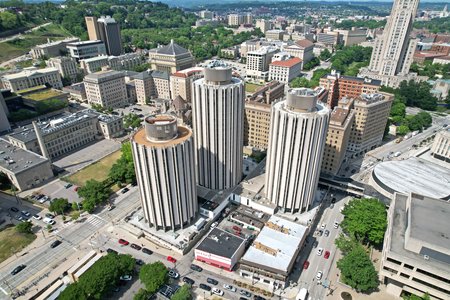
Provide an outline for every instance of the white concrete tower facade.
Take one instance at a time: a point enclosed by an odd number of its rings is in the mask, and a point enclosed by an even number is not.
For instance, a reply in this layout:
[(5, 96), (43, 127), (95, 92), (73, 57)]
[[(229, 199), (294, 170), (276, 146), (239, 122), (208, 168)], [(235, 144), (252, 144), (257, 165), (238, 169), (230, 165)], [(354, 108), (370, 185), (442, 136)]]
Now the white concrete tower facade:
[(187, 127), (178, 125), (175, 117), (167, 115), (158, 115), (145, 118), (145, 127), (136, 132), (131, 140), (133, 156), (144, 215), (147, 222), (158, 229), (173, 230), (183, 228), (194, 220), (197, 214), (198, 206), (196, 192), (196, 181), (194, 165), (194, 147), (191, 130)]
[(232, 77), (232, 68), (220, 61), (215, 61), (204, 69), (205, 77), (193, 82), (192, 96), (193, 108), (193, 128), (195, 137), (197, 177), (199, 185), (214, 190), (224, 190), (234, 186), (240, 182), (242, 175), (243, 143), (244, 113), (244, 82), (240, 78)]
[(269, 145), (266, 166), (266, 182), (265, 189), (266, 197), (283, 211), (292, 213), (303, 212), (309, 209), (314, 199), (319, 177), (329, 120), (329, 109), (317, 102), (317, 95), (313, 90), (304, 88), (288, 90), (286, 100), (275, 103), (272, 108)]
[(418, 8), (419, 0), (394, 0), (393, 6), (382, 36), (376, 39), (369, 67), (369, 70), (383, 76), (387, 76), (404, 75), (408, 74), (417, 42), (416, 39), (409, 38), (413, 27), (413, 22)]

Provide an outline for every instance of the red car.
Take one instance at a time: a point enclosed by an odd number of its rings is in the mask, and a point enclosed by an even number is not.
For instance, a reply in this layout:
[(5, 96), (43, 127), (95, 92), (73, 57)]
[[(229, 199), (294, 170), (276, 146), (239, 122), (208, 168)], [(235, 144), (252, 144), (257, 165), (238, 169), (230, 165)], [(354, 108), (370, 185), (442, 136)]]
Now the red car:
[(79, 188), (77, 185), (74, 189), (75, 192), (77, 192)]
[(308, 269), (308, 268), (310, 264), (310, 262), (309, 261), (305, 261), (303, 265), (303, 269), (306, 269), (304, 270)]
[(127, 246), (128, 244), (129, 246), (129, 242), (123, 239), (119, 239), (118, 243), (119, 241), (119, 244)]
[(175, 263), (178, 261), (176, 259), (170, 256), (167, 256), (167, 260), (170, 262)]
[(241, 228), (237, 226), (233, 226), (233, 228), (232, 226), (233, 230), (237, 231), (241, 231), (242, 229)]
[(327, 250), (324, 255), (324, 258), (327, 259), (329, 258), (330, 254), (329, 250), (328, 252)]

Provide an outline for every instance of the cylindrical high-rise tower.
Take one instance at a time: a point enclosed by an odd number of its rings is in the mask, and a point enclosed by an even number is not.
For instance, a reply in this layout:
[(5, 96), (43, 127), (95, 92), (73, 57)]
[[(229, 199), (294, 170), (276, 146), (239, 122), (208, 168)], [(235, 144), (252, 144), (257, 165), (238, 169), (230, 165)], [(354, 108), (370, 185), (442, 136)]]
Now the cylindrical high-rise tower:
[(132, 138), (132, 150), (138, 184), (140, 192), (142, 205), (146, 221), (158, 229), (173, 230), (184, 227), (195, 219), (198, 209), (196, 190), (196, 180), (194, 168), (194, 149), (191, 130), (187, 127), (178, 125), (175, 117), (168, 115), (156, 115), (145, 118), (145, 127), (136, 132)]
[(244, 84), (242, 80), (232, 76), (232, 68), (220, 61), (214, 61), (204, 69), (205, 77), (197, 80), (193, 83), (192, 95), (193, 109), (193, 127), (195, 139), (198, 184), (209, 189), (221, 190), (230, 188), (238, 184), (242, 176), (244, 109)]
[(269, 145), (266, 166), (266, 184), (265, 188), (266, 196), (283, 211), (294, 213), (308, 210), (314, 198), (318, 182), (329, 120), (329, 109), (317, 102), (317, 96), (312, 89), (299, 88), (301, 89), (290, 89), (287, 94), (287, 99), (274, 104), (272, 108)]

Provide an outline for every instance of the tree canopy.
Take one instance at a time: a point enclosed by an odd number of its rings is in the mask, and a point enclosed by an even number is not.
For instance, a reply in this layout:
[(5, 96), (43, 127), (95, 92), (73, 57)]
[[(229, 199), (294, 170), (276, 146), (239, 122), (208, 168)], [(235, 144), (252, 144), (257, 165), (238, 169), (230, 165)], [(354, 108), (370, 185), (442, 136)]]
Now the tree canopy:
[(69, 285), (60, 295), (58, 299), (66, 300), (68, 299), (72, 300), (79, 299), (103, 299), (106, 293), (116, 285), (119, 280), (120, 276), (131, 274), (134, 270), (135, 262), (134, 258), (128, 255), (110, 253), (100, 259), (96, 262), (80, 277), (78, 282)]
[(138, 292), (134, 295), (133, 300), (145, 300), (150, 299), (151, 293), (150, 293), (146, 290), (142, 288), (140, 288)]
[(345, 206), (342, 212), (344, 219), (341, 224), (342, 229), (349, 235), (362, 242), (368, 242), (375, 245), (381, 244), (383, 241), (384, 234), (387, 227), (387, 215), (385, 205), (377, 199), (371, 198), (365, 198), (361, 199), (353, 199), (347, 204)]
[(77, 192), (80, 197), (84, 198), (83, 203), (83, 207), (87, 212), (92, 212), (97, 205), (103, 203), (107, 201), (111, 193), (111, 189), (102, 182), (97, 181), (93, 179), (87, 181), (83, 187), (79, 187)]
[(332, 55), (330, 51), (326, 48), (320, 53), (319, 58), (320, 60), (324, 61), (330, 58), (331, 58)]
[(331, 57), (332, 68), (337, 70), (346, 75), (351, 76), (356, 76), (359, 72), (360, 68), (368, 66), (371, 57), (372, 49), (371, 47), (364, 47), (357, 45), (351, 46), (343, 46), (341, 50), (336, 51), (335, 55)]
[(31, 233), (32, 233), (32, 229), (33, 225), (31, 222), (19, 222), (15, 227), (17, 231), (17, 232), (22, 233), (26, 233), (24, 234)]
[(337, 266), (341, 272), (341, 279), (344, 283), (361, 292), (369, 291), (376, 288), (379, 284), (378, 280), (378, 276), (374, 266), (368, 255), (363, 247), (359, 244), (355, 244), (353, 248), (342, 258), (337, 262)]
[(192, 298), (192, 297), (189, 284), (185, 284), (180, 288), (179, 288), (175, 294), (171, 297), (171, 300), (191, 300)]
[(142, 122), (142, 121), (140, 118), (140, 117), (133, 113), (132, 113), (125, 115), (123, 118), (124, 127), (126, 128), (130, 128), (130, 127), (134, 129), (140, 127)]
[(49, 208), (49, 211), (58, 214), (63, 214), (67, 211), (70, 210), (71, 206), (69, 204), (68, 199), (62, 198), (56, 198), (52, 200), (51, 201)]
[(167, 282), (168, 278), (168, 270), (162, 262), (158, 261), (151, 264), (146, 264), (142, 266), (140, 270), (139, 277), (141, 281), (145, 286), (147, 291), (151, 293), (155, 293), (159, 288)]
[(128, 142), (122, 145), (122, 155), (112, 167), (109, 173), (109, 176), (112, 181), (118, 183), (124, 183), (128, 184), (136, 182), (136, 175), (131, 150), (131, 144)]
[(434, 111), (437, 107), (437, 98), (431, 94), (431, 86), (426, 82), (416, 82), (414, 80), (408, 81), (402, 81), (397, 89), (392, 88), (388, 87), (383, 87), (379, 90), (386, 92), (395, 94), (395, 100), (403, 103), (407, 106), (411, 106), (421, 108), (421, 109)]

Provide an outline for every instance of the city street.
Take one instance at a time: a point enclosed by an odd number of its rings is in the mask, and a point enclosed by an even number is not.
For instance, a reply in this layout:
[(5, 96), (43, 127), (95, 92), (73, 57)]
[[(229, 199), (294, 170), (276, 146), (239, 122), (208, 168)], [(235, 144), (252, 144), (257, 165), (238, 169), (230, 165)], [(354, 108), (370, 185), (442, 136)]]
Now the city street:
[[(340, 212), (340, 208), (344, 206), (351, 198), (342, 193), (333, 191), (327, 198), (327, 202), (322, 204), (325, 206), (322, 216), (317, 224), (317, 229), (324, 231), (329, 229), (329, 235), (327, 238), (324, 233), (320, 237), (317, 232), (309, 236), (309, 241), (305, 249), (301, 253), (301, 258), (298, 263), (298, 269), (302, 271), (298, 283), (298, 288), (307, 288), (310, 295), (310, 300), (319, 300), (324, 299), (328, 289), (321, 284), (325, 284), (325, 280), (330, 281), (330, 285), (336, 282), (336, 278), (328, 278), (332, 268), (336, 268), (336, 264), (335, 260), (336, 250), (335, 240), (341, 231), (339, 226), (336, 230), (333, 225), (336, 220), (339, 224), (343, 220), (343, 216)], [(323, 272), (321, 280), (317, 280), (316, 276), (319, 271)], [(332, 197), (337, 198), (333, 208), (330, 207)], [(302, 268), (306, 259), (309, 263), (309, 266), (306, 270)], [(324, 256), (326, 251), (330, 251), (330, 256), (326, 260)], [(317, 253), (318, 248), (323, 248), (323, 253), (319, 256)], [(313, 245), (316, 240), (318, 245), (315, 248)], [(325, 228), (321, 229), (322, 224), (325, 224)]]
[[(4, 299), (5, 293), (10, 293), (16, 289), (30, 288), (44, 278), (48, 276), (58, 277), (61, 274), (52, 274), (51, 271), (63, 262), (75, 252), (80, 250), (84, 247), (93, 247), (84, 243), (93, 235), (111, 222), (113, 223), (122, 218), (130, 211), (139, 205), (137, 188), (133, 186), (128, 193), (118, 195), (114, 202), (116, 206), (115, 210), (108, 211), (105, 209), (97, 214), (88, 215), (87, 217), (81, 217), (77, 222), (71, 221), (64, 224), (60, 218), (55, 218), (56, 224), (53, 226), (54, 230), (50, 233), (45, 232), (45, 229), (41, 231), (46, 240), (38, 247), (34, 248), (26, 253), (22, 254), (21, 264), (28, 266), (19, 273), (15, 275), (9, 274), (19, 263), (15, 262), (2, 266), (1, 271), (2, 276), (0, 279), (0, 299)], [(50, 244), (57, 239), (62, 240), (61, 244), (55, 248), (51, 249)], [(34, 224), (42, 228), (46, 226), (42, 221), (33, 220)], [(37, 213), (36, 209), (27, 209), (32, 213)], [(11, 202), (11, 206), (15, 206), (20, 208)]]

